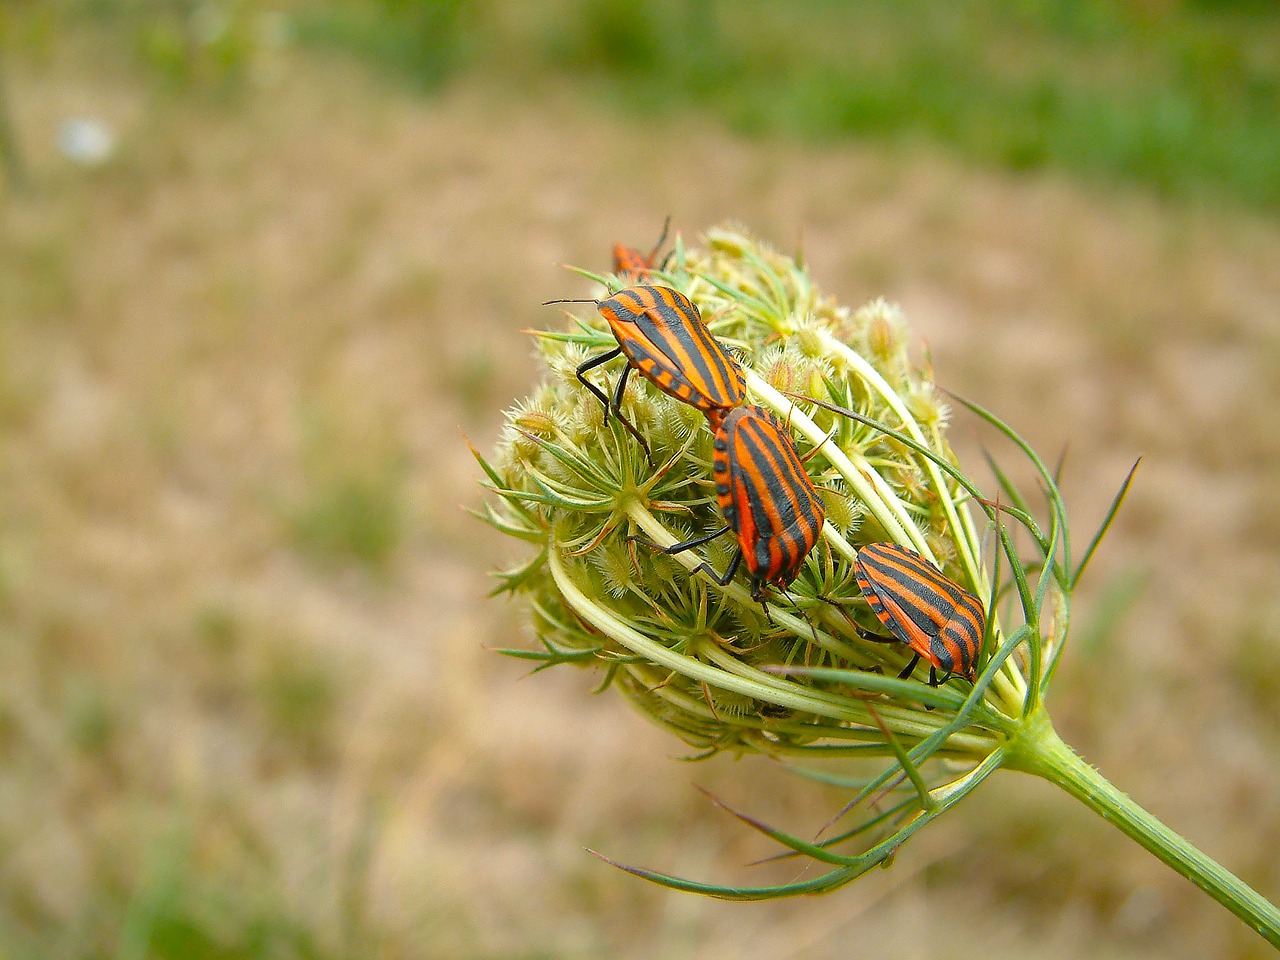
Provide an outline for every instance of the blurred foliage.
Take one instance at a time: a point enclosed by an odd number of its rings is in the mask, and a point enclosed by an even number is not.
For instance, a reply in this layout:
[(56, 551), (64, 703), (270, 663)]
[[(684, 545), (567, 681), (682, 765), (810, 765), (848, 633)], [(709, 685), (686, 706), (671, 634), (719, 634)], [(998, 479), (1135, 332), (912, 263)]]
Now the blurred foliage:
[[(313, 932), (295, 916), (277, 892), (261, 881), (246, 883), (243, 875), (230, 875), (225, 864), (197, 848), (192, 824), (179, 814), (149, 830), (149, 849), (131, 863), (102, 868), (118, 874), (118, 884), (104, 884), (98, 891), (97, 912), (116, 919), (102, 926), (111, 932), (105, 936), (63, 937), (67, 956), (141, 958), (157, 960), (230, 960), (261, 957), (324, 958), (342, 955), (321, 945)], [(39, 957), (45, 940), (32, 940), (31, 949), (14, 955)], [(252, 862), (252, 852), (245, 851), (244, 861)]]
[(465, 0), (333, 0), (300, 11), (295, 21), (299, 39), (309, 44), (347, 49), (395, 73), (424, 90), (434, 90), (441, 86), (465, 60), (463, 51), (484, 25), (482, 20), (464, 21), (463, 14), (476, 4)]
[(560, 75), (633, 112), (703, 109), (744, 133), (821, 139), (855, 137), (924, 139), (944, 143), (977, 160), (1014, 170), (1058, 167), (1105, 179), (1141, 182), (1166, 195), (1226, 194), (1258, 207), (1280, 208), (1280, 5), (1258, 0), (966, 0), (944, 5), (921, 0), (871, 0), (867, 2), (724, 0), (580, 0), (555, 4), (538, 0), (510, 8), (477, 0), (337, 0), (298, 10), (293, 18), (299, 38), (349, 50), (433, 90), (465, 66), (503, 81)]
[(395, 471), (387, 470), (374, 477), (351, 473), (331, 477), (317, 485), (289, 516), (292, 532), (299, 546), (323, 561), (353, 560), (376, 570), (384, 570), (403, 540), (403, 511), (399, 478)]
[(286, 42), (350, 54), (427, 93), (458, 76), (476, 77), (536, 96), (539, 84), (567, 80), (590, 96), (641, 115), (680, 110), (705, 112), (742, 133), (823, 140), (853, 137), (942, 143), (977, 161), (1016, 171), (1057, 167), (1098, 179), (1142, 183), (1162, 195), (1227, 197), (1268, 210), (1280, 207), (1280, 7), (1272, 0), (954, 0), (866, 0), (855, 5), (834, 0), (652, 0), (532, 0), (512, 5), (483, 0), (283, 0), (267, 5), (238, 0), (32, 0), (8, 15), (10, 45), (35, 48), (54, 22), (74, 19), (127, 25), (140, 59), (169, 87), (225, 93), (240, 87), (263, 51)]
[(408, 526), (407, 505), (404, 492), (405, 456), (391, 432), (377, 421), (377, 414), (341, 409), (342, 396), (304, 412), (300, 425), (302, 433), (300, 486), (285, 495), (280, 507), (285, 524), (296, 547), (323, 564), (338, 565), (354, 563), (373, 573), (386, 573), (404, 540)]
[(30, 1), (0, 9), (0, 53), (6, 48), (46, 63), (59, 38), (75, 25), (93, 25), (125, 36), (101, 51), (107, 58), (125, 51), (148, 72), (157, 89), (170, 92), (195, 92), (225, 97), (236, 93), (245, 85), (262, 53), (285, 43), (287, 25), (280, 11), (250, 0), (50, 0), (45, 2)]
[(1234, 655), (1229, 665), (1234, 680), (1238, 687), (1259, 711), (1260, 715), (1268, 717), (1279, 731), (1280, 725), (1274, 706), (1280, 699), (1280, 610), (1270, 598), (1258, 598), (1250, 612), (1235, 629)]
[[(508, 829), (464, 799), (482, 789), (534, 798), (563, 763), (541, 715), (501, 750), (475, 712), (425, 694), (371, 637), (411, 635), (406, 648), (433, 648), (415, 607), (440, 608), (442, 637), (459, 623), (443, 597), (468, 593), (431, 567), (408, 586), (372, 603), (350, 570), (390, 569), (413, 547), (419, 489), (440, 490), (441, 512), (452, 507), (448, 452), (463, 449), (449, 417), (411, 460), (354, 413), (360, 382), (347, 384), (332, 402), (357, 439), (331, 425), (311, 445), (256, 428), (241, 448), (207, 439), (248, 411), (257, 425), (288, 420), (287, 399), (245, 401), (235, 386), (288, 368), (289, 356), (327, 356), (343, 305), (299, 295), (291, 270), (301, 264), (327, 279), (332, 268), (305, 243), (255, 261), (257, 184), (298, 184), (299, 207), (308, 197), (402, 189), (423, 175), (417, 152), (422, 126), (393, 120), (386, 165), (369, 162), (348, 183), (333, 171), (336, 146), (362, 110), (377, 111), (362, 93), (358, 105), (340, 103), (326, 128), (305, 118), (304, 135), (269, 143), (245, 165), (219, 160), (243, 153), (236, 138), (288, 126), (299, 106), (278, 101), (255, 128), (179, 110), (141, 128), (165, 163), (146, 154), (78, 188), (69, 176), (57, 188), (7, 210), (0, 243), (0, 431), (6, 435), (5, 536), (0, 538), (0, 957), (405, 957), (444, 942), (433, 955), (463, 957), (617, 955), (603, 945), (669, 941), (649, 932), (666, 915), (585, 858), (562, 857), (561, 815), (577, 830), (634, 809), (621, 777), (585, 781), (603, 802), (554, 808), (556, 792), (527, 805), (543, 809), (550, 841), (525, 828), (476, 876), (493, 876), (484, 897), (447, 898), (471, 877), (446, 857), (457, 834), (458, 864), (479, 861), (473, 841)], [(784, 11), (754, 1), (553, 6), (547, 0), (456, 5), (439, 82), (526, 83), (519, 97), (567, 77), (604, 103), (642, 115), (704, 109), (750, 130), (748, 107), (755, 101), (761, 132), (825, 135), (786, 101), (806, 75), (852, 71), (842, 49), (872, 52), (885, 62), (923, 38), (910, 35), (922, 6), (793, 2)], [(0, 4), (0, 67), (11, 82), (7, 91), (33, 157), (46, 149), (39, 125), (70, 101), (56, 95), (60, 70), (72, 62), (65, 90), (78, 96), (89, 79), (105, 75), (108, 106), (123, 82), (181, 95), (225, 88), (252, 93), (261, 55), (275, 43), (305, 42), (323, 65), (335, 49), (374, 59), (337, 29), (326, 38), (306, 32), (324, 15), (391, 30), (395, 9), (385, 2), (174, 3), (174, 0), (13, 0)], [(1262, 266), (1249, 266), (1242, 252), (1168, 244), (1153, 252), (1156, 237), (1174, 236), (1173, 219), (1127, 231), (1117, 219), (1089, 215), (1118, 234), (1097, 245), (1101, 264), (1085, 293), (1067, 265), (1047, 278), (1070, 335), (1102, 337), (1101, 357), (1119, 331), (1143, 354), (1103, 365), (1098, 378), (1181, 369), (1150, 346), (1211, 342), (1221, 317), (1240, 319), (1266, 308)], [(1225, 113), (1241, 93), (1210, 74), (1161, 86), (1177, 45), (1240, 60), (1259, 77), (1261, 93), (1278, 71), (1274, 1), (1149, 0), (1147, 14), (1124, 6), (1127, 33), (1108, 36), (1106, 5), (1054, 4), (1057, 21), (1035, 19), (1045, 2), (1009, 6), (1039, 45), (1012, 58), (997, 44), (1013, 27), (986, 21), (969, 24), (1007, 78), (1017, 67), (1106, 94), (1107, 80), (1093, 68), (1100, 63), (1139, 74), (1173, 103), (1195, 85)], [(993, 931), (1050, 931), (1066, 902), (1074, 938), (1099, 935), (1088, 886), (1113, 875), (1146, 880), (1124, 864), (1085, 855), (1108, 849), (1104, 838), (1064, 866), (1020, 846), (1018, 836), (974, 843), (965, 907)], [(395, 317), (424, 318), (440, 313), (426, 297), (432, 282), (472, 291), (496, 284), (495, 302), (530, 301), (517, 270), (494, 271), (493, 263), (513, 264), (529, 236), (511, 227), (510, 206), (480, 211), (431, 275), (390, 290), (405, 298)], [(483, 299), (475, 312), (474, 355), (445, 342), (431, 390), (393, 369), (386, 372), (386, 391), (401, 390), (407, 407), (466, 392), (468, 405), (507, 395), (516, 376), (493, 343), (509, 333)], [(173, 383), (175, 450), (59, 445), (60, 411), (103, 377), (125, 423), (156, 403), (156, 384)], [(357, 892), (366, 882), (358, 843), (348, 849), (325, 818), (346, 808), (346, 791), (386, 792), (403, 821), (379, 847), (380, 898), (366, 921), (354, 894), (339, 897), (323, 881)], [(1197, 799), (1220, 816), (1205, 833), (1241, 860), (1255, 848), (1260, 864), (1274, 847), (1231, 827), (1242, 822), (1269, 825), (1273, 781), (1261, 779), (1258, 808), (1230, 807), (1230, 749), (1205, 756)], [(1231, 663), (1272, 746), (1278, 621), (1262, 615)], [(476, 937), (469, 923), (498, 926), (496, 908), (516, 890), (547, 889), (543, 904), (576, 897), (563, 915), (549, 908), (528, 935), (528, 951), (465, 950)], [(1123, 720), (1112, 740), (1098, 738), (1098, 753), (1129, 757), (1123, 744), (1164, 691), (1148, 662), (1107, 672), (1108, 690), (1155, 690), (1135, 702), (1113, 698)], [(368, 663), (379, 664), (381, 686), (356, 681), (342, 659), (293, 664), (331, 631), (346, 633)], [(1205, 933), (1175, 894), (1132, 955), (1156, 956), (1162, 936), (1190, 944)], [(634, 814), (633, 836), (714, 829), (689, 805), (663, 799), (652, 814)], [(1194, 657), (1197, 682), (1212, 686), (1220, 650), (1230, 648), (1219, 623), (1189, 655), (1174, 637), (1156, 636), (1155, 657)], [(1194, 147), (1231, 168), (1235, 141), (1274, 158), (1270, 127), (1223, 128)], [(1170, 155), (1188, 193), (1217, 188), (1257, 204), (1243, 188), (1245, 165), (1218, 182)], [(230, 271), (249, 285), (262, 306), (209, 306), (201, 292)], [(1135, 405), (1114, 404), (1098, 435), (1164, 444), (1160, 436), (1132, 426)], [(517, 184), (503, 204), (553, 191), (555, 182), (540, 174), (518, 179), (519, 150), (498, 169)], [(216, 57), (196, 27), (223, 22), (244, 47), (240, 59)], [(1231, 268), (1210, 295), (1190, 280), (1195, 257), (1221, 255)], [(415, 237), (419, 207), (387, 201), (388, 220), (378, 228), (391, 237)], [(605, 208), (607, 196), (576, 157), (562, 168), (583, 185), (584, 210)], [(1167, 421), (1203, 447), (1215, 427), (1171, 404)], [(885, 117), (864, 135), (933, 135), (917, 117)], [(989, 889), (1040, 890), (1048, 883), (1055, 897), (1026, 897), (1032, 916), (1011, 912)], [(462, 123), (458, 153), (473, 169), (493, 143)], [(306, 229), (347, 241), (350, 224), (322, 206)], [(1228, 564), (1175, 564), (1199, 581), (1232, 584)], [(179, 36), (176, 83), (147, 37)], [(925, 259), (971, 262), (935, 248), (924, 230), (906, 237)], [(284, 352), (263, 342), (269, 324), (306, 332)], [(1200, 711), (1171, 741), (1190, 750), (1205, 742)], [(409, 322), (395, 327), (395, 355), (423, 353)], [(383, 720), (354, 713), (352, 702), (371, 689), (387, 712)], [(155, 313), (157, 349), (122, 318)], [(399, 889), (396, 856), (422, 873), (422, 889)], [(505, 639), (511, 622), (474, 620), (483, 642)], [(691, 938), (715, 927), (680, 910), (673, 922)], [(313, 64), (298, 70), (332, 103), (331, 79)], [(465, 568), (481, 546), (446, 544), (443, 556)], [(1271, 490), (1262, 456), (1234, 459)], [(1044, 54), (1058, 43), (1076, 58), (1072, 73)], [(1153, 790), (1154, 776), (1136, 753), (1130, 776)], [(1155, 601), (1173, 596), (1180, 581), (1152, 579)], [(1254, 400), (1267, 380), (1231, 372)], [(743, 217), (761, 217), (760, 196), (745, 191)], [(412, 61), (387, 64), (389, 76), (412, 79)], [(484, 672), (460, 653), (467, 688)], [(206, 385), (223, 396), (208, 408), (193, 402)], [(1011, 854), (1022, 851), (1026, 883), (1007, 867)], [(981, 316), (983, 302), (956, 297), (965, 315)], [(650, 46), (616, 48), (639, 29)], [(170, 370), (166, 346), (172, 337), (182, 364)], [(628, 230), (648, 240), (653, 216)], [(308, 389), (329, 382), (314, 371), (301, 381)], [(225, 233), (224, 217), (245, 220), (239, 232)], [(439, 768), (449, 775), (425, 782), (418, 771)], [(1120, 176), (1098, 163), (1084, 168), (1100, 176)], [(1240, 424), (1266, 437), (1264, 419)], [(1258, 323), (1243, 343), (1264, 344)], [(649, 164), (657, 152), (650, 142), (638, 154)], [(256, 464), (272, 465), (266, 490)], [(419, 851), (443, 846), (440, 862)], [(996, 6), (959, 0), (968, 11)], [(208, 542), (191, 534), (213, 524)], [(747, 78), (736, 92), (717, 85)]]

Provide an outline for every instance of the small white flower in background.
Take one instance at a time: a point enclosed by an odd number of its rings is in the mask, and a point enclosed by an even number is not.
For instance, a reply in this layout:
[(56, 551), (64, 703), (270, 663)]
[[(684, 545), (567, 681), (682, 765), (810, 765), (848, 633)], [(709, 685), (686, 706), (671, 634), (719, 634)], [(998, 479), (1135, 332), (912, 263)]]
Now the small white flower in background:
[(90, 118), (73, 118), (64, 122), (60, 128), (58, 141), (60, 152), (69, 159), (84, 166), (98, 166), (110, 159), (117, 145), (117, 135), (111, 127), (101, 120)]

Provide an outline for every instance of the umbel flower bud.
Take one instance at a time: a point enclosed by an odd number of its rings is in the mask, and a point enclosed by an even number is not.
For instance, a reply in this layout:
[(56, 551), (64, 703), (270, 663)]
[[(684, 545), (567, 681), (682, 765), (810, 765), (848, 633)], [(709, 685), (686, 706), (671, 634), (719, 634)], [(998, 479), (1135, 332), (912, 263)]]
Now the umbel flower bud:
[[(738, 544), (729, 534), (673, 556), (656, 549), (714, 533), (726, 526), (715, 491), (713, 433), (700, 413), (636, 375), (628, 379), (619, 410), (647, 439), (649, 454), (580, 382), (574, 372), (587, 358), (618, 346), (605, 322), (590, 305), (573, 313), (568, 331), (535, 333), (548, 373), (531, 398), (513, 406), (492, 463), (482, 460), (493, 496), (483, 516), (495, 527), (530, 544), (529, 557), (499, 575), (500, 590), (527, 595), (539, 651), (508, 651), (550, 665), (567, 662), (598, 668), (636, 707), (704, 755), (722, 751), (761, 753), (791, 764), (838, 758), (882, 759), (883, 772), (862, 793), (907, 789), (906, 811), (929, 811), (989, 772), (986, 761), (1006, 741), (1029, 697), (1025, 623), (1012, 639), (994, 609), (982, 640), (977, 685), (957, 675), (933, 687), (920, 678), (898, 678), (914, 653), (903, 644), (881, 642), (884, 630), (856, 581), (854, 560), (864, 544), (890, 542), (910, 548), (989, 608), (995, 595), (972, 510), (975, 487), (957, 471), (944, 435), (949, 411), (923, 369), (911, 363), (902, 313), (880, 300), (853, 312), (818, 290), (800, 264), (736, 228), (709, 230), (702, 248), (677, 247), (666, 268), (651, 280), (684, 292), (744, 372), (750, 401), (774, 412), (787, 428), (825, 507), (827, 520), (794, 581), (755, 600), (745, 576), (720, 584), (700, 571), (728, 569)], [(1065, 611), (1065, 591), (1044, 577), (1037, 603)], [(1057, 648), (1058, 619), (1051, 617), (1037, 644), (1039, 664)], [(620, 360), (589, 373), (607, 394), (623, 372)], [(594, 276), (607, 296), (623, 285), (617, 278)], [(999, 515), (982, 503), (984, 521)]]
[[(527, 545), (518, 564), (497, 574), (498, 590), (526, 597), (536, 649), (502, 651), (547, 666), (570, 663), (602, 671), (604, 683), (703, 757), (724, 751), (765, 755), (805, 776), (831, 761), (840, 767), (820, 780), (848, 785), (851, 798), (822, 839), (806, 840), (739, 815), (781, 845), (830, 867), (826, 873), (790, 884), (752, 888), (714, 886), (629, 867), (625, 869), (668, 886), (722, 897), (752, 899), (830, 890), (887, 861), (911, 835), (949, 809), (1000, 767), (1023, 770), (1052, 781), (1097, 811), (1280, 944), (1280, 916), (1270, 904), (1132, 803), (1056, 737), (1043, 702), (1067, 635), (1071, 593), (1123, 500), (1132, 472), (1077, 563), (1055, 475), (1010, 427), (975, 404), (959, 401), (1033, 467), (1039, 496), (1032, 503), (993, 458), (994, 490), (986, 494), (957, 464), (945, 437), (950, 410), (927, 365), (912, 362), (911, 338), (901, 311), (881, 299), (852, 311), (818, 289), (802, 264), (734, 227), (722, 227), (687, 249), (678, 236), (667, 262), (642, 281), (683, 293), (742, 372), (746, 396), (700, 411), (626, 361), (589, 362), (621, 345), (590, 300), (556, 329), (533, 332), (548, 372), (530, 397), (511, 407), (493, 458), (476, 453), (489, 493), (480, 518)], [(789, 517), (812, 484), (819, 521), (794, 540), (804, 559), (781, 576), (761, 575), (750, 556), (737, 567), (745, 520), (720, 537), (729, 510)], [(759, 482), (745, 495), (725, 482), (723, 459), (729, 425), (749, 419), (776, 426), (775, 448), (794, 447), (794, 459), (760, 448), (790, 486)], [(962, 657), (944, 660), (898, 600), (943, 612)], [(606, 299), (637, 280), (581, 271)], [(897, 580), (873, 581), (876, 558), (902, 561)]]

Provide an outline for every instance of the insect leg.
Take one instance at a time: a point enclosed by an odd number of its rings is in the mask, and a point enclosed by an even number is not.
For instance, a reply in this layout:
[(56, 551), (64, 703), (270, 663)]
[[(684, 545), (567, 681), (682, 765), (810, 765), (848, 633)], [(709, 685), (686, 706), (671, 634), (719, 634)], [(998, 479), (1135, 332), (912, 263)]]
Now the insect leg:
[(605, 353), (586, 360), (576, 368), (576, 376), (582, 384), (602, 402), (606, 409), (606, 417), (609, 408), (610, 398), (584, 376), (586, 372), (613, 359), (622, 353), (621, 346)]
[(896, 637), (872, 633), (854, 624), (854, 628), (860, 638), (871, 642), (884, 644), (897, 643), (902, 642)]
[(646, 441), (634, 426), (620, 413), (619, 406), (627, 377), (631, 369), (630, 364), (624, 369), (612, 399), (586, 378), (586, 372), (611, 360), (622, 354), (623, 350), (619, 347), (585, 361), (576, 368), (576, 377), (604, 405), (606, 422), (611, 409), (615, 412), (623, 425), (641, 445), (645, 452), (646, 458), (652, 467), (652, 453)]
[[(730, 531), (731, 527), (728, 525), (712, 533), (697, 537), (665, 547), (634, 535), (628, 536), (626, 540), (643, 543), (653, 549), (671, 555), (682, 552), (704, 544)], [(743, 551), (739, 548), (724, 574), (718, 574), (709, 563), (704, 561), (692, 570), (691, 574), (704, 572), (721, 586), (729, 585), (743, 559)]]
[(669, 555), (680, 553), (704, 544), (730, 531), (731, 527), (727, 525), (712, 533), (682, 541), (667, 547), (662, 546), (635, 535), (630, 536), (626, 539), (646, 544), (653, 549), (660, 551)]
[(933, 667), (930, 671), (930, 685), (937, 686), (950, 680), (952, 676), (957, 675), (955, 671), (946, 671), (940, 676), (936, 676), (937, 668)]
[[(731, 582), (743, 558), (743, 553), (740, 547), (723, 575), (717, 573), (708, 562), (704, 561), (692, 572), (696, 573), (700, 571), (704, 572), (721, 586), (726, 586)], [(727, 527), (719, 533), (723, 533), (731, 528)], [(704, 541), (711, 538), (704, 538)]]
[(624, 395), (626, 383), (633, 367), (628, 363), (618, 380), (609, 404), (609, 409), (621, 419), (621, 412), (620, 407), (622, 399)]
[(919, 653), (914, 653), (904, 670), (898, 675), (898, 679), (908, 679), (922, 657)]
[(649, 464), (653, 466), (652, 452), (645, 439), (628, 419), (622, 413), (620, 407), (624, 393), (627, 380), (633, 368), (631, 364), (627, 364), (618, 380), (611, 400), (607, 407), (640, 444), (644, 450)]
[[(671, 220), (671, 216), (668, 214), (664, 222), (663, 229), (657, 242), (646, 259), (649, 264), (652, 265), (657, 254), (665, 242), (668, 234)], [(665, 266), (665, 259), (664, 262), (662, 266)]]

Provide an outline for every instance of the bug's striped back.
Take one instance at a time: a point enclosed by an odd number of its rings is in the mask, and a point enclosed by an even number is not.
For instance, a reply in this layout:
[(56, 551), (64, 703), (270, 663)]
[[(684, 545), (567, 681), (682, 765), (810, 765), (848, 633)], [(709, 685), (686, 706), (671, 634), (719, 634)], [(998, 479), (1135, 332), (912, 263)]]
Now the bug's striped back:
[(631, 364), (662, 391), (701, 410), (716, 429), (728, 410), (742, 403), (745, 396), (745, 380), (741, 369), (709, 331), (696, 306), (683, 293), (666, 286), (640, 285), (624, 289), (598, 304), (598, 308)]
[(654, 256), (647, 257), (638, 250), (620, 243), (614, 243), (612, 250), (612, 272), (619, 277), (628, 277), (638, 280), (645, 279), (654, 267)]
[(974, 680), (987, 615), (980, 599), (951, 580), (916, 552), (894, 543), (870, 543), (859, 550), (854, 565), (855, 577), (872, 610), (893, 635), (938, 669)]
[(630, 279), (638, 282), (644, 280), (654, 269), (658, 253), (667, 238), (671, 219), (669, 215), (665, 221), (659, 239), (647, 256), (636, 249), (617, 242), (612, 247), (612, 270), (615, 275), (622, 279)]
[(818, 539), (825, 517), (825, 506), (802, 464), (793, 441), (784, 423), (774, 413), (757, 406), (738, 406), (727, 414), (717, 431), (714, 443), (714, 472), (718, 502), (727, 522), (736, 534), (751, 576), (754, 594), (766, 583), (784, 587), (793, 580)]

